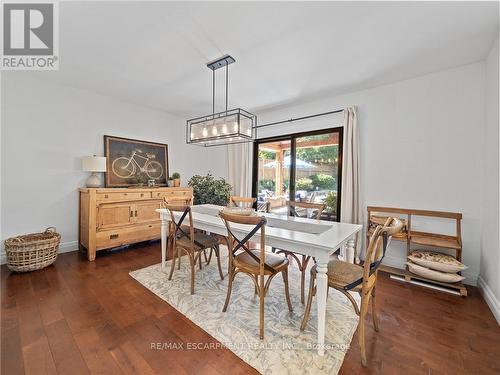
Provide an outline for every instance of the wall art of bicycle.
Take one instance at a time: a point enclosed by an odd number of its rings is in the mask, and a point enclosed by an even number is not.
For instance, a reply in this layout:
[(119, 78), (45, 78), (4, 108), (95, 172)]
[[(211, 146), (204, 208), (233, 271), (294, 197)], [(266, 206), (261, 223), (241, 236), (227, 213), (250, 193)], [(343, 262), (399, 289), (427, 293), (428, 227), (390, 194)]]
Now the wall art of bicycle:
[(148, 181), (154, 180), (156, 186), (167, 186), (168, 172), (168, 146), (164, 144), (105, 135), (104, 138), (104, 154), (107, 158), (106, 187), (148, 186)]

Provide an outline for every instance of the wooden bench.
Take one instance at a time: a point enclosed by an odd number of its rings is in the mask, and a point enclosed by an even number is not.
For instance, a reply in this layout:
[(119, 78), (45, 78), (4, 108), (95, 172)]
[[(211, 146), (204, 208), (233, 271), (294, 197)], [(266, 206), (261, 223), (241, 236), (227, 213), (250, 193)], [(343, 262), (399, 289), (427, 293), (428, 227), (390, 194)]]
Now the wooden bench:
[[(404, 224), (402, 231), (391, 238), (394, 240), (406, 242), (407, 252), (408, 256), (412, 250), (412, 245), (419, 245), (433, 248), (433, 251), (439, 251), (439, 249), (446, 249), (451, 250), (452, 254), (458, 261), (462, 262), (462, 248), (461, 227), (462, 213), (411, 209), (388, 207), (372, 206), (368, 206), (366, 242), (368, 247), (370, 237), (377, 225), (383, 224), (388, 216), (395, 216), (401, 219)], [(447, 219), (455, 221), (455, 234), (451, 235), (413, 230), (412, 221), (414, 217), (435, 218)], [(462, 283), (446, 283), (428, 279), (410, 272), (407, 267), (404, 269), (382, 265), (379, 270), (387, 273), (402, 277), (407, 281), (416, 280), (437, 285), (443, 287), (458, 291), (463, 296), (467, 296), (467, 291), (465, 287)]]

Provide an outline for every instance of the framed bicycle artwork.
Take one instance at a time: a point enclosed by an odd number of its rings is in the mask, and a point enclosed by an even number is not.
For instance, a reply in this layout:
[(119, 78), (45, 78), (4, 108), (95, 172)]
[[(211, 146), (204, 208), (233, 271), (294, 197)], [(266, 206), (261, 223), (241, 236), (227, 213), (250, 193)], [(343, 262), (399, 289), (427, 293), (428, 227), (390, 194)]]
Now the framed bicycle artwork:
[(146, 185), (154, 179), (154, 185), (159, 186), (167, 186), (168, 172), (168, 146), (164, 144), (105, 135), (104, 138), (104, 155), (106, 156), (107, 170), (105, 174), (106, 187), (125, 187)]

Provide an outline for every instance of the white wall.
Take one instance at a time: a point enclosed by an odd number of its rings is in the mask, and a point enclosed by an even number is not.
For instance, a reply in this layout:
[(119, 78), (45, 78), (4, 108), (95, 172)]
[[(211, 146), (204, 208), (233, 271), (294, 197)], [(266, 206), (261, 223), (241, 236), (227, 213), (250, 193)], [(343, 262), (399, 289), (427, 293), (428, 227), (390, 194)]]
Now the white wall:
[(2, 193), (1, 224), (2, 241), (13, 235), (42, 230), (49, 226), (55, 226), (62, 236), (61, 250), (74, 250), (77, 246), (78, 214), (78, 188), (83, 187), (89, 174), (81, 171), (81, 156), (103, 153), (103, 135), (114, 135), (169, 144), (169, 169), (171, 173), (178, 170), (184, 185), (193, 174), (204, 174), (211, 170), (215, 175), (227, 177), (227, 152), (225, 147), (205, 149), (200, 147), (185, 145), (185, 120), (165, 113), (117, 100), (91, 92), (45, 82), (19, 72), (4, 72), (2, 81), (1, 189)]
[[(259, 124), (342, 108), (351, 105), (357, 105), (360, 137), (362, 206), (375, 205), (462, 212), (463, 216), (462, 232), (464, 253), (463, 260), (470, 268), (464, 273), (468, 283), (475, 284), (479, 272), (481, 233), (481, 168), (484, 120), (484, 62), (473, 64), (371, 89), (312, 102), (289, 106), (259, 114)], [(339, 125), (342, 116), (333, 115), (326, 119), (305, 120), (301, 122), (276, 126), (260, 132), (260, 137)], [(386, 260), (389, 265), (402, 266), (405, 260), (405, 247), (394, 241)], [(453, 233), (453, 226), (436, 223), (427, 230), (439, 228)]]
[(498, 322), (500, 323), (500, 261), (499, 238), (499, 123), (499, 41), (497, 38), (486, 60), (486, 100), (485, 105), (486, 111), (486, 123), (483, 148), (483, 188), (481, 252), (481, 261), (479, 285), (482, 290), (486, 300), (495, 314)]

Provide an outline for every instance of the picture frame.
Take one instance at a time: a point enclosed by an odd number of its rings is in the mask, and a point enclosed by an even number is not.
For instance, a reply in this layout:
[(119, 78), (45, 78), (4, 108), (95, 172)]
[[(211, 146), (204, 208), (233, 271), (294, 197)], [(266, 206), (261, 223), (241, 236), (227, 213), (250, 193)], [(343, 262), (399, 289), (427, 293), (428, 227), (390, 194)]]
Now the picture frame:
[(104, 155), (106, 159), (105, 187), (122, 187), (145, 186), (151, 185), (154, 179), (154, 186), (167, 186), (167, 182), (169, 174), (168, 163), (168, 145), (160, 143), (113, 136), (108, 135), (104, 135)]

